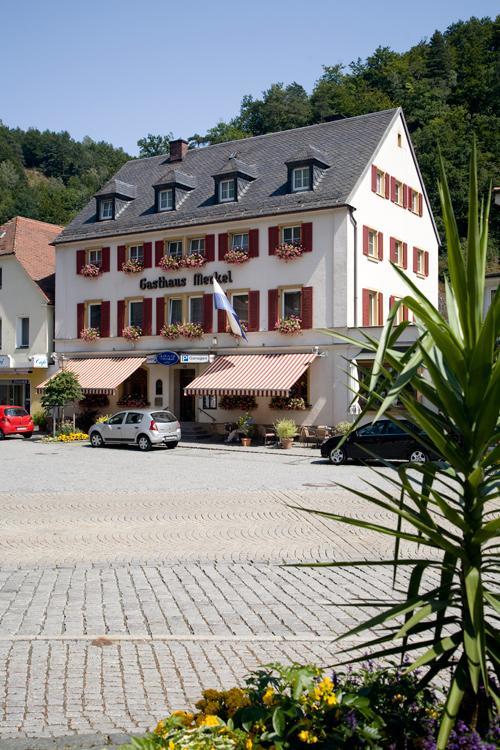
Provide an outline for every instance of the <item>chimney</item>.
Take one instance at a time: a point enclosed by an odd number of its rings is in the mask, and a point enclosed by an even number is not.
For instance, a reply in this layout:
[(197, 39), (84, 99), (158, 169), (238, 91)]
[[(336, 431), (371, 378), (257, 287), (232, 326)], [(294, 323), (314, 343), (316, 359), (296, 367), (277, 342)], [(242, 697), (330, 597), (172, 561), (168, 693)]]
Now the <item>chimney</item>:
[(178, 139), (169, 142), (169, 161), (172, 162), (178, 161), (182, 161), (186, 155), (188, 150), (188, 142), (182, 139)]

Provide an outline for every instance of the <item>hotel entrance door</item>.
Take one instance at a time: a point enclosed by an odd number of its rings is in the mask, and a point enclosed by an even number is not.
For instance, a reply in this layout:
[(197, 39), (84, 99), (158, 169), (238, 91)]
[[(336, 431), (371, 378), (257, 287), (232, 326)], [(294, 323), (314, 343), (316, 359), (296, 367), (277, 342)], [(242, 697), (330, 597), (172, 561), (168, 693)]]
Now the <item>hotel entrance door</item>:
[(180, 409), (179, 418), (181, 422), (195, 422), (195, 396), (184, 396), (184, 388), (195, 379), (195, 369), (182, 369), (179, 371), (180, 403)]

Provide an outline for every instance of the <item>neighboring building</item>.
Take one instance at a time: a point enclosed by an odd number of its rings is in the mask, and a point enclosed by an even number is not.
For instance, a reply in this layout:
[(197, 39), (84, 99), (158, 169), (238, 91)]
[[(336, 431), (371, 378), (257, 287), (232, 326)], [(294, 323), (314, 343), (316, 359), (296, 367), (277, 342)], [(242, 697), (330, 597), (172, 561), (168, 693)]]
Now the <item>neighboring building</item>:
[[(324, 329), (357, 335), (361, 326), (376, 337), (394, 301), (406, 295), (406, 285), (389, 263), (395, 261), (436, 306), (438, 297), (438, 235), (401, 109), (396, 109), (192, 150), (181, 139), (170, 143), (170, 155), (127, 162), (56, 240), (56, 351), (64, 357), (64, 366), (78, 372), (90, 406), (101, 405), (103, 411), (142, 401), (171, 408), (182, 420), (222, 424), (235, 418), (246, 406), (234, 396), (256, 397), (257, 408), (253, 412), (256, 422), (267, 424), (286, 414), (305, 424), (332, 424), (348, 416), (353, 376), (344, 358), (365, 359), (358, 349), (333, 339)], [(212, 275), (217, 277), (247, 328), (248, 344), (226, 333), (226, 319), (213, 308)], [(164, 338), (160, 334), (165, 323), (200, 323), (205, 334), (200, 338)], [(294, 315), (302, 319), (302, 330), (295, 334), (276, 331), (277, 321)], [(302, 247), (301, 257), (284, 261), (277, 248), (285, 243)], [(184, 355), (179, 363), (165, 366), (155, 356), (166, 350)], [(301, 411), (273, 407), (285, 407), (290, 396), (304, 399), (311, 407)], [(144, 335), (131, 343), (121, 334), (128, 325), (139, 325)], [(206, 263), (200, 268), (187, 265), (172, 271), (178, 260), (189, 264), (192, 253), (201, 253)], [(101, 331), (98, 340), (85, 341), (81, 332), (89, 328)], [(100, 267), (97, 277), (88, 277), (89, 265)], [(406, 334), (408, 342), (416, 335), (411, 325)]]
[(20, 405), (31, 411), (39, 407), (36, 387), (47, 377), (49, 361), (54, 350), (54, 327), (55, 251), (51, 244), (63, 227), (21, 217), (15, 217), (0, 227), (0, 403)]

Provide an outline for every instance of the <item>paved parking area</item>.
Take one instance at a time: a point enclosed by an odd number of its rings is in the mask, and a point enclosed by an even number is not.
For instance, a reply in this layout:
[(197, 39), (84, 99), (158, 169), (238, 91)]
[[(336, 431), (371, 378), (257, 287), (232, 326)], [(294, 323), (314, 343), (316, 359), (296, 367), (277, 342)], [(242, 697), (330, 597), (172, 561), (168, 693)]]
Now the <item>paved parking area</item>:
[(331, 663), (338, 648), (332, 640), (354, 622), (348, 602), (361, 594), (384, 596), (390, 584), (390, 575), (379, 568), (351, 571), (327, 568), (291, 567), (282, 564), (387, 556), (391, 551), (391, 540), (382, 541), (372, 533), (340, 525), (297, 508), (316, 508), (387, 521), (387, 517), (350, 495), (340, 484), (361, 486), (370, 471), (362, 467), (330, 467), (309, 449), (258, 453), (187, 447), (143, 454), (127, 449), (93, 450), (84, 446), (30, 443), (6, 440), (0, 448), (0, 747), (36, 750), (52, 739), (59, 748), (70, 739), (97, 744), (105, 737), (146, 731), (169, 710), (193, 704), (204, 687), (231, 687), (256, 665), (276, 660)]

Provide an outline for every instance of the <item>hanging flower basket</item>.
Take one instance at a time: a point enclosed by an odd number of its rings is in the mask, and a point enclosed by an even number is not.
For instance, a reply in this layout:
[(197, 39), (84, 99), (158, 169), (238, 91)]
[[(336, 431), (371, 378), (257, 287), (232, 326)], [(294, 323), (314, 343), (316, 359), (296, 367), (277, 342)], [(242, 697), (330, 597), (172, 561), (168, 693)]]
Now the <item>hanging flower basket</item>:
[(166, 271), (173, 271), (178, 270), (184, 266), (184, 258), (178, 258), (166, 255), (164, 255), (158, 262), (159, 267)]
[(174, 340), (180, 337), (179, 324), (164, 324), (162, 327), (160, 332), (162, 336), (169, 340)]
[(235, 247), (227, 251), (224, 256), (224, 262), (231, 264), (241, 264), (247, 262), (249, 259), (249, 254), (242, 249), (237, 247)]
[(87, 278), (97, 278), (101, 274), (101, 270), (100, 266), (90, 263), (83, 265), (80, 271), (80, 275), (81, 275)]
[(204, 266), (206, 262), (205, 256), (198, 252), (193, 252), (185, 257), (183, 260), (184, 261), (183, 265), (188, 268), (198, 268)]
[(275, 255), (281, 260), (288, 262), (295, 259), (300, 258), (304, 251), (303, 248), (300, 244), (286, 243), (281, 243), (275, 250)]
[(134, 342), (138, 340), (142, 335), (142, 329), (137, 326), (126, 326), (122, 331), (122, 335), (126, 340)]
[(202, 337), (204, 333), (203, 327), (199, 324), (193, 323), (186, 323), (178, 325), (179, 334), (184, 337), (190, 339), (198, 339)]
[(275, 330), (276, 330), (285, 335), (291, 335), (296, 334), (301, 332), (302, 328), (301, 329), (302, 319), (296, 316), (292, 315), (288, 317), (280, 319), (275, 325)]
[(91, 342), (95, 341), (100, 338), (100, 332), (97, 328), (89, 327), (83, 329), (80, 333), (80, 338), (86, 342)]
[[(236, 339), (240, 339), (241, 337), (233, 332), (229, 324), (227, 326), (226, 324), (225, 332), (231, 335), (232, 337)], [(246, 321), (241, 321), (240, 319), (240, 324), (242, 329), (244, 333), (247, 333), (247, 325), (248, 325)]]
[(122, 271), (129, 274), (138, 273), (142, 272), (144, 269), (144, 265), (137, 261), (130, 259), (122, 263)]
[(276, 410), (305, 410), (308, 408), (304, 398), (300, 397), (288, 397), (276, 396), (271, 398), (269, 405), (270, 408)]

